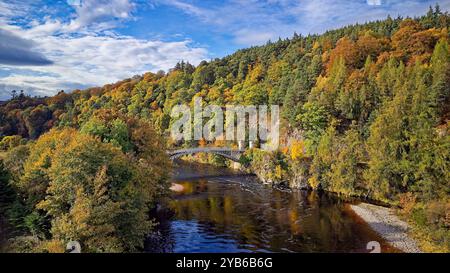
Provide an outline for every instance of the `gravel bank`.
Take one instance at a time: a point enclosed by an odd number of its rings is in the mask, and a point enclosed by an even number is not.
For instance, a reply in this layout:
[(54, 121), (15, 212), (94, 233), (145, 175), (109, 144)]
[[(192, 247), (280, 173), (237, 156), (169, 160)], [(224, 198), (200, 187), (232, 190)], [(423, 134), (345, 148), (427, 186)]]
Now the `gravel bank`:
[(388, 243), (404, 252), (411, 253), (418, 253), (422, 252), (415, 241), (408, 236), (407, 232), (409, 229), (408, 224), (397, 217), (391, 209), (365, 203), (350, 206), (354, 212), (370, 225), (370, 227), (382, 236)]

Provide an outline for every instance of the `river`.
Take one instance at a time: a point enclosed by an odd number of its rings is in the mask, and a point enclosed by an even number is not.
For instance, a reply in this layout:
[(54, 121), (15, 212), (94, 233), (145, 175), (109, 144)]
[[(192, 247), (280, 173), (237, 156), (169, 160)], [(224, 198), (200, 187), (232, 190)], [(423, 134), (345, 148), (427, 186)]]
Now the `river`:
[(172, 181), (183, 186), (183, 192), (174, 193), (172, 197), (155, 216), (159, 223), (155, 231), (146, 241), (145, 248), (147, 252), (164, 252), (187, 253), (210, 252), (370, 252), (366, 248), (368, 241), (379, 241), (383, 252), (398, 252), (387, 244), (363, 221), (352, 212), (348, 205), (356, 200), (344, 200), (334, 195), (297, 190), (287, 191), (272, 188), (259, 182), (256, 177), (235, 172), (231, 170), (196, 164), (179, 163)]

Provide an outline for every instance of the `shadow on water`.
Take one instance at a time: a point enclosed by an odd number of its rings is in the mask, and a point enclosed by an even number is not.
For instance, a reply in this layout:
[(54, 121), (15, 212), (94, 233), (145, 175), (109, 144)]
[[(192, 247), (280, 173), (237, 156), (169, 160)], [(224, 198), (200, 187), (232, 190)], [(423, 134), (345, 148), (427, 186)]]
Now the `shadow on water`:
[(230, 170), (195, 164), (181, 164), (172, 181), (183, 186), (183, 191), (173, 194), (173, 198), (155, 216), (160, 223), (155, 232), (148, 237), (145, 248), (147, 252), (368, 252), (365, 247), (369, 241), (379, 241), (384, 252), (396, 251), (386, 244), (359, 218), (349, 208), (345, 201), (335, 196), (304, 191), (285, 192), (262, 185), (253, 176), (243, 175)]

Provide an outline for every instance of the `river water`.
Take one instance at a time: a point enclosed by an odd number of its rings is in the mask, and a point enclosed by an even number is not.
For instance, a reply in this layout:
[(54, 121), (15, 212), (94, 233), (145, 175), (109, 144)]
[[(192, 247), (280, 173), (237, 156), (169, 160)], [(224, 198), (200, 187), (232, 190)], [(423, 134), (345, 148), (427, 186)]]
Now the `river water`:
[(370, 252), (366, 248), (368, 241), (379, 241), (383, 252), (397, 252), (388, 245), (359, 218), (350, 210), (348, 204), (355, 201), (344, 200), (332, 195), (303, 191), (284, 191), (261, 184), (256, 177), (237, 173), (230, 170), (197, 164), (181, 163), (177, 168), (172, 181), (183, 186), (183, 192), (175, 193), (156, 217), (159, 222), (155, 232), (146, 240), (146, 252), (168, 252), (185, 253), (208, 252)]

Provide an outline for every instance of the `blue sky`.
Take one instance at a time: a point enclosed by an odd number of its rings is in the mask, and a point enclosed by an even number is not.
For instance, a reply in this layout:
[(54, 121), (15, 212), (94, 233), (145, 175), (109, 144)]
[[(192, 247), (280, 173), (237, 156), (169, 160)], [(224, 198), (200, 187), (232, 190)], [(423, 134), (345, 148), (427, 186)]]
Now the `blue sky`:
[(197, 64), (202, 60), (225, 56), (241, 48), (263, 44), (268, 41), (292, 36), (294, 32), (305, 34), (317, 33), (349, 24), (385, 18), (389, 14), (393, 16), (413, 16), (425, 14), (429, 6), (439, 3), (443, 11), (450, 11), (450, 0), (228, 0), (222, 1), (202, 0), (25, 0), (0, 0), (0, 101), (9, 98), (11, 89), (22, 90), (31, 95), (51, 95), (62, 89), (70, 91), (76, 88), (99, 86), (149, 71), (167, 70), (181, 60)]

